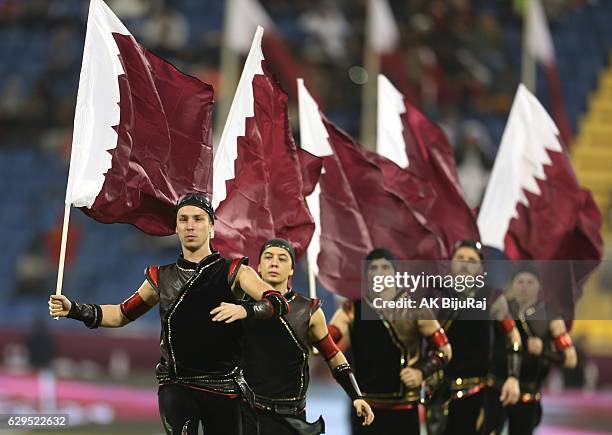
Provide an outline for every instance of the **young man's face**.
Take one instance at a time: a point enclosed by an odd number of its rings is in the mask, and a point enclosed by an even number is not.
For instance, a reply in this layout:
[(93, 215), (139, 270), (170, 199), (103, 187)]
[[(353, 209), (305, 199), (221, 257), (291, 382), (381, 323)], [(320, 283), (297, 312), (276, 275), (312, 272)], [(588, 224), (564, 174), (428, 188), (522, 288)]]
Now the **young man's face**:
[(384, 277), (389, 276), (395, 276), (395, 269), (393, 264), (389, 260), (382, 258), (378, 258), (368, 262), (367, 267), (367, 277), (370, 289), (374, 289), (375, 279), (376, 279), (378, 285), (383, 285), (384, 289), (380, 293), (385, 295), (394, 294), (396, 289), (395, 284), (389, 286), (385, 285)]
[(521, 272), (515, 276), (512, 282), (512, 291), (517, 301), (522, 305), (535, 303), (537, 300), (537, 296), (540, 289), (540, 284), (538, 278), (530, 272)]
[(453, 275), (474, 276), (482, 273), (482, 263), (479, 255), (472, 247), (461, 247), (454, 252), (452, 259), (451, 268)]
[(273, 286), (287, 281), (293, 274), (293, 269), (291, 257), (286, 249), (272, 246), (265, 249), (261, 256), (258, 268), (263, 280), (267, 283)]
[(177, 213), (176, 226), (176, 231), (183, 247), (192, 252), (198, 251), (201, 248), (209, 243), (212, 228), (212, 224), (208, 215), (205, 211), (198, 207), (190, 205), (187, 205), (180, 208)]

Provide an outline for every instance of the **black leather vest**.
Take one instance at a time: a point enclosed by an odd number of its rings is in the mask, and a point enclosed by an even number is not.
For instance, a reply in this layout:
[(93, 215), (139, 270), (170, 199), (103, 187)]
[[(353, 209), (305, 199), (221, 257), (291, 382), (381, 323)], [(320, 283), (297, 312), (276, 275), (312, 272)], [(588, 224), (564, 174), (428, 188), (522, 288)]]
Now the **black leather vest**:
[(309, 381), (309, 368), (308, 364), (309, 346), (309, 328), (311, 316), (320, 305), (319, 301), (308, 298), (291, 291), (284, 295), (288, 301), (290, 308), (289, 312), (280, 318), (266, 320), (250, 319), (245, 322), (244, 353), (244, 362), (243, 367), (246, 380), (256, 396), (256, 402), (266, 406), (275, 403), (294, 403), (298, 405), (305, 399)]
[(419, 389), (407, 389), (400, 377), (400, 370), (418, 358), (421, 340), (416, 320), (407, 320), (395, 322), (390, 322), (384, 319), (378, 320), (362, 320), (362, 309), (371, 311), (367, 318), (371, 319), (376, 315), (369, 306), (358, 301), (353, 301), (354, 320), (350, 332), (351, 347), (354, 360), (355, 374), (360, 387), (366, 399), (377, 403), (400, 404), (413, 402), (419, 399)]
[[(241, 360), (241, 344), (243, 329), (242, 322), (226, 323), (212, 321), (211, 310), (223, 302), (237, 303), (230, 286), (234, 277), (229, 277), (231, 261), (221, 257), (219, 253), (214, 252), (197, 264), (187, 261), (180, 257), (176, 263), (157, 268), (157, 283), (155, 287), (160, 297), (159, 308), (162, 327), (160, 343), (161, 357), (156, 369), (157, 378), (161, 383), (170, 382), (178, 382), (218, 390), (224, 390), (219, 386), (227, 380), (231, 388)], [(150, 276), (148, 268), (147, 279), (154, 284)]]

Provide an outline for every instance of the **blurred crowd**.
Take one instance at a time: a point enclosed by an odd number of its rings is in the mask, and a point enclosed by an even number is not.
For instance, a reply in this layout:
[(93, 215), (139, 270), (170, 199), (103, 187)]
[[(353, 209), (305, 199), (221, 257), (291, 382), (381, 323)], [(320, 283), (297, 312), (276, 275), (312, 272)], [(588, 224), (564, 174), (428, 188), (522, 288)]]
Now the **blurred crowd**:
[[(481, 176), (469, 168), (476, 167), (486, 173), (494, 154), (519, 79), (520, 19), (520, 0), (509, 0), (494, 2), (479, 0), (415, 0), (411, 1), (390, 1), (401, 34), (401, 51), (398, 59), (413, 102), (441, 124), (456, 147), (459, 167), (467, 161), (463, 177), (470, 180)], [(0, 144), (24, 144), (69, 149), (84, 37), (88, 2), (84, 0), (0, 0), (0, 53), (4, 59), (0, 71)], [(366, 0), (322, 0), (312, 1), (260, 0), (310, 79), (331, 119), (356, 137), (359, 132), (361, 85), (351, 80), (350, 68), (363, 64)], [(222, 40), (224, 0), (201, 2), (194, 0), (108, 0), (108, 4), (144, 46), (174, 63), (182, 70), (212, 84), (221, 99), (220, 46)], [(548, 0), (545, 4), (552, 20), (562, 18), (568, 9), (580, 1)], [(476, 204), (480, 195), (476, 191), (468, 194), (471, 203)], [(479, 185), (472, 180), (467, 185)]]

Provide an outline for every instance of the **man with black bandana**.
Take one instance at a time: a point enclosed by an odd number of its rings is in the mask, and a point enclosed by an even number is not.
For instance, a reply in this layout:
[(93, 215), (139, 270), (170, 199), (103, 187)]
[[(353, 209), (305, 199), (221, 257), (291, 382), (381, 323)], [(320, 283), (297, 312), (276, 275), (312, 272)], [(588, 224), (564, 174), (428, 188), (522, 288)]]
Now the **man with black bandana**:
[[(488, 378), (490, 359), (492, 348), (492, 328), (495, 321), (499, 322), (506, 338), (506, 353), (508, 360), (508, 377), (502, 381), (500, 392), (493, 398), (506, 406), (516, 403), (519, 397), (519, 387), (518, 378), (520, 367), (520, 356), (521, 342), (519, 333), (509, 312), (507, 300), (501, 293), (496, 294), (488, 293), (486, 287), (480, 288), (473, 286), (460, 292), (453, 290), (445, 293), (446, 297), (472, 297), (476, 299), (488, 299), (487, 310), (483, 311), (465, 310), (440, 310), (438, 317), (447, 334), (453, 350), (453, 358), (444, 371), (444, 379), (427, 408), (428, 434), (435, 435), (443, 433), (449, 435), (477, 435), (494, 433), (493, 422), (486, 412), (487, 402), (486, 394), (493, 394), (494, 390), (488, 387)], [(462, 240), (455, 245), (451, 265), (451, 273), (456, 277), (476, 276), (483, 274), (481, 243), (469, 240)]]
[[(541, 387), (549, 372), (551, 365), (558, 365), (567, 368), (575, 368), (577, 361), (576, 352), (563, 320), (552, 312), (539, 297), (540, 279), (535, 269), (524, 264), (520, 264), (513, 278), (507, 295), (511, 311), (514, 317), (523, 342), (522, 361), (519, 380), (521, 393), (518, 403), (512, 405), (501, 411), (497, 433), (501, 433), (506, 419), (509, 425), (508, 430), (509, 435), (531, 435), (540, 423), (542, 414), (541, 399)], [(495, 349), (492, 378), (495, 386), (499, 386), (499, 379), (507, 375), (507, 362), (503, 356), (503, 348), (497, 341)]]
[[(363, 428), (353, 414), (352, 434), (357, 435), (369, 435), (420, 434), (418, 406), (420, 402), (422, 383), (443, 368), (451, 358), (451, 349), (444, 331), (429, 310), (401, 310), (396, 319), (388, 312), (375, 311), (370, 300), (356, 300), (348, 302), (333, 315), (329, 329), (335, 341), (352, 349), (356, 377), (363, 391), (363, 396), (376, 412), (376, 418), (371, 426)], [(390, 251), (377, 247), (366, 256), (366, 280), (372, 290), (375, 276), (392, 276), (396, 274), (395, 258)], [(404, 292), (398, 293), (396, 286), (386, 286), (378, 295), (387, 301), (407, 296)], [(427, 339), (429, 353), (422, 352), (423, 337)]]
[[(266, 319), (277, 318), (287, 312), (288, 305), (284, 297), (260, 279), (256, 272), (245, 264), (246, 258), (229, 261), (210, 249), (210, 241), (215, 215), (209, 200), (203, 194), (191, 193), (184, 196), (177, 204), (176, 230), (183, 251), (175, 263), (162, 266), (148, 266), (145, 271), (145, 280), (138, 290), (121, 304), (111, 305), (84, 304), (69, 300), (63, 295), (52, 295), (49, 300), (50, 316), (79, 319), (89, 328), (123, 326), (138, 318), (159, 302), (162, 327), (160, 345), (161, 357), (156, 369), (160, 414), (167, 434), (197, 434), (200, 421), (207, 435), (242, 435), (241, 397), (252, 401), (252, 396), (239, 367), (241, 360), (242, 324), (236, 320), (248, 318)], [(256, 301), (247, 308), (233, 303), (243, 298), (243, 291)]]
[(278, 319), (262, 322), (248, 320), (245, 324), (244, 363), (245, 378), (255, 394), (255, 412), (245, 412), (244, 435), (313, 435), (323, 433), (324, 429), (322, 418), (313, 423), (306, 423), (306, 394), (309, 382), (309, 371), (308, 360), (310, 345), (315, 346), (326, 361), (336, 380), (343, 388), (351, 400), (356, 413), (363, 418), (363, 425), (370, 425), (373, 415), (370, 407), (362, 398), (353, 374), (343, 354), (338, 349), (329, 334), (319, 300), (305, 297), (289, 289), (289, 280), (293, 274), (295, 263), (294, 247), (285, 239), (271, 239), (261, 246), (260, 261), (258, 269), (264, 281), (272, 286), (288, 300), (289, 311)]

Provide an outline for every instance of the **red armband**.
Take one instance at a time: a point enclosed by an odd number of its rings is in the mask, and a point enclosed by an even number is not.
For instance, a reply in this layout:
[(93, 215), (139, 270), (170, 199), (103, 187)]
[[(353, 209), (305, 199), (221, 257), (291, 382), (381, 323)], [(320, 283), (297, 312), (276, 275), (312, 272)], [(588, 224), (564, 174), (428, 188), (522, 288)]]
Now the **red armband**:
[(328, 328), (329, 334), (334, 342), (334, 343), (338, 344), (341, 340), (343, 335), (339, 328), (334, 325), (329, 325)]
[(323, 339), (314, 344), (314, 348), (315, 346), (326, 361), (327, 361), (334, 357), (339, 351), (339, 350), (336, 344), (329, 333), (323, 338)]
[(126, 299), (120, 306), (122, 312), (129, 320), (133, 321), (140, 317), (148, 311), (151, 307), (145, 302), (137, 291), (133, 295)]
[(554, 341), (555, 346), (558, 351), (563, 351), (573, 345), (571, 338), (568, 333), (565, 333), (555, 338)]
[(500, 322), (503, 330), (507, 333), (511, 332), (514, 328), (516, 324), (515, 323), (514, 319), (508, 317)]
[(448, 344), (448, 338), (443, 328), (440, 328), (437, 330), (428, 337), (427, 338), (429, 343), (431, 347), (438, 349), (442, 347), (447, 344)]

